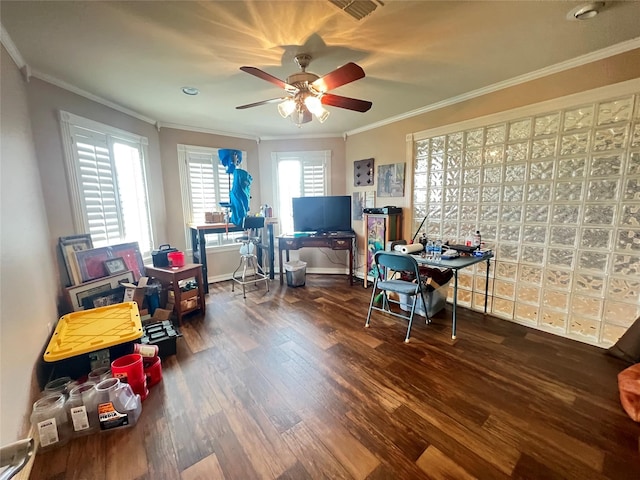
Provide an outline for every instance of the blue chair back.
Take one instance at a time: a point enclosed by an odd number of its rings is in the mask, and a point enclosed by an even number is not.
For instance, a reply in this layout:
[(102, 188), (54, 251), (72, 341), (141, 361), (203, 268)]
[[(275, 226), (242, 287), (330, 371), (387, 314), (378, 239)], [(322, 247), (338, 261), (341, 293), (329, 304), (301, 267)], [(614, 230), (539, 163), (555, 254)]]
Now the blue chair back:
[[(378, 267), (384, 267), (384, 268), (399, 272), (408, 272), (414, 274), (416, 279), (419, 278), (419, 268), (416, 260), (410, 255), (398, 252), (377, 251), (374, 255), (374, 261)], [(381, 276), (382, 274), (381, 269), (377, 268)]]

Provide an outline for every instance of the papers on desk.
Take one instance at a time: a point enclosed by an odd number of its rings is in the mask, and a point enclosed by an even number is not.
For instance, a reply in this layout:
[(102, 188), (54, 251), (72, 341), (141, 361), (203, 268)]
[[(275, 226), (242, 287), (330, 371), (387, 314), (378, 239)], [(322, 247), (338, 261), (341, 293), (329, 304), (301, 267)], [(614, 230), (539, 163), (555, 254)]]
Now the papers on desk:
[(444, 251), (441, 256), (442, 259), (451, 259), (456, 258), (459, 256), (459, 252), (455, 250), (451, 249), (447, 249), (449, 250)]

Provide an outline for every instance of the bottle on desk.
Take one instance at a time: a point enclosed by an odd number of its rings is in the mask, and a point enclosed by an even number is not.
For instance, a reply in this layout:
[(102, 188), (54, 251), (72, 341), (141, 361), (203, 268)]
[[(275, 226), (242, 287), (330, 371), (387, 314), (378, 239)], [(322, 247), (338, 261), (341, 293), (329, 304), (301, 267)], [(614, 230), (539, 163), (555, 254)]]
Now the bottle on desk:
[(433, 257), (434, 249), (434, 243), (432, 240), (428, 240), (426, 246), (426, 256), (429, 260), (430, 259)]
[(480, 248), (482, 243), (481, 239), (481, 235), (479, 230), (477, 230), (474, 235), (473, 240), (473, 244), (471, 245), (477, 248)]
[(434, 261), (439, 262), (441, 261), (442, 257), (442, 241), (439, 239), (435, 241), (434, 246), (434, 252), (433, 257)]

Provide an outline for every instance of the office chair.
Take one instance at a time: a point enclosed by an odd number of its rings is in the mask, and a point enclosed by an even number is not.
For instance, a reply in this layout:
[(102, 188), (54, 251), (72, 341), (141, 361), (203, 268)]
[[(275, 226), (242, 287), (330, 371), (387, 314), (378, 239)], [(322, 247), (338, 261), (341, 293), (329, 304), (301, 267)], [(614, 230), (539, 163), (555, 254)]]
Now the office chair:
[[(377, 267), (377, 274), (375, 279), (365, 326), (369, 328), (372, 311), (377, 310), (408, 320), (408, 328), (404, 342), (408, 344), (414, 315), (420, 297), (426, 310), (426, 304), (424, 293), (425, 286), (421, 282), (417, 261), (411, 255), (395, 252), (378, 251), (374, 255), (374, 262)], [(410, 313), (405, 315), (391, 310), (391, 304), (402, 306), (406, 302), (390, 299), (387, 292), (394, 292), (408, 297), (412, 304)], [(415, 278), (416, 282), (392, 278), (396, 273), (400, 274), (405, 273), (411, 278)], [(376, 297), (381, 299), (381, 307), (376, 306)], [(426, 323), (431, 322), (427, 314)]]
[(255, 252), (256, 248), (260, 248), (260, 238), (255, 230), (259, 229), (264, 227), (264, 217), (254, 217), (246, 216), (243, 222), (243, 228), (246, 234), (239, 238), (235, 241), (242, 243), (240, 250), (240, 263), (232, 275), (232, 293), (236, 283), (242, 285), (243, 293), (243, 298), (246, 298), (246, 285), (255, 285), (259, 282), (265, 281), (267, 292), (269, 291), (269, 279), (258, 262)]

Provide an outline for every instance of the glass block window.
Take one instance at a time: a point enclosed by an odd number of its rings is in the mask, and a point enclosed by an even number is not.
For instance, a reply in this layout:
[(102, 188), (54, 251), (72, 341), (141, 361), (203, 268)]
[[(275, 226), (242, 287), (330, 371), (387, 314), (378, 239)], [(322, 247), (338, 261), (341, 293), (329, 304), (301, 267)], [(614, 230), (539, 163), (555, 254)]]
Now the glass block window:
[[(489, 291), (492, 295), (488, 308), (494, 316), (585, 342), (605, 347), (612, 345), (640, 314), (640, 92), (519, 118), (415, 140), (413, 208), (415, 230), (427, 214), (424, 229), (428, 237), (459, 243), (479, 229), (486, 247), (493, 250), (495, 258), (492, 262)], [(484, 309), (484, 268), (483, 264), (460, 272), (458, 304), (479, 311)]]

